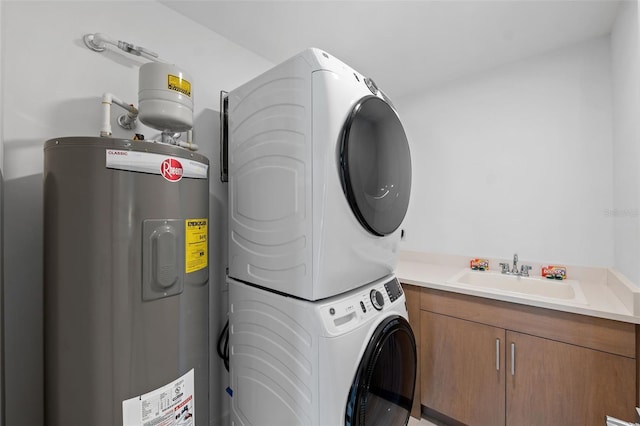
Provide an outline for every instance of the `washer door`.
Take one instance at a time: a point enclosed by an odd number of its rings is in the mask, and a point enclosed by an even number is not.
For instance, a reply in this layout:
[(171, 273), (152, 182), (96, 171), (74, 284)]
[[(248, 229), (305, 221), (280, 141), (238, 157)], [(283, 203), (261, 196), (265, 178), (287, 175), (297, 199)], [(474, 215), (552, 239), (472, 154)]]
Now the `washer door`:
[(377, 236), (385, 236), (395, 231), (400, 225), (405, 217), (409, 202), (411, 183), (411, 160), (408, 142), (402, 125), (394, 109), (386, 101), (374, 96), (369, 96), (360, 100), (355, 106), (346, 122), (342, 137), (340, 155), (340, 165), (342, 185), (351, 208), (361, 224), (370, 232)]
[(403, 426), (407, 424), (413, 400), (417, 365), (415, 339), (409, 323), (401, 316), (395, 315), (385, 319), (376, 329), (364, 353), (351, 388), (347, 402), (345, 421), (346, 426), (380, 425), (391, 426), (396, 425)]

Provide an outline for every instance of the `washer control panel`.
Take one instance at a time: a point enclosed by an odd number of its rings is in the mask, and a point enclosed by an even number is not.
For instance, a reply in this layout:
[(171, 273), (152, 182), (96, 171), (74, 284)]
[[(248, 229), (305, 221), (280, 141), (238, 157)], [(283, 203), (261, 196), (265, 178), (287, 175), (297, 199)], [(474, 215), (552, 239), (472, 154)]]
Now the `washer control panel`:
[(383, 309), (384, 303), (384, 299), (383, 294), (379, 291), (375, 289), (371, 289), (370, 296), (371, 302), (374, 308), (379, 311)]
[(320, 309), (323, 320), (328, 330), (335, 332), (343, 332), (348, 329), (357, 327), (360, 323), (375, 315), (379, 312), (388, 308), (400, 299), (403, 294), (400, 284), (396, 278), (392, 278), (385, 281), (380, 281), (351, 292), (345, 295), (337, 296), (328, 300)]
[(384, 287), (389, 298), (391, 302), (393, 302), (399, 298), (403, 293), (402, 287), (401, 286), (397, 279), (394, 279), (384, 284)]

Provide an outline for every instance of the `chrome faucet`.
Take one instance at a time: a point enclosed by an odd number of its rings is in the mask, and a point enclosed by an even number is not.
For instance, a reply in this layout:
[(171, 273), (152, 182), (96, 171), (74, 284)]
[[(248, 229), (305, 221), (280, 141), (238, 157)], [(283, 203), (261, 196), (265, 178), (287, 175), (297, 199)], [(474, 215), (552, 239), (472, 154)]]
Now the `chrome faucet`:
[(509, 264), (505, 262), (506, 263), (500, 263), (501, 269), (501, 273), (504, 274), (511, 275), (529, 277), (529, 271), (533, 268), (528, 265), (521, 265), (520, 270), (518, 270), (518, 256), (516, 252), (513, 257), (513, 262), (511, 271), (509, 268)]
[(529, 270), (533, 269), (532, 268), (531, 266), (527, 265), (523, 265), (522, 264), (521, 269), (519, 274), (522, 276), (528, 277), (529, 275)]

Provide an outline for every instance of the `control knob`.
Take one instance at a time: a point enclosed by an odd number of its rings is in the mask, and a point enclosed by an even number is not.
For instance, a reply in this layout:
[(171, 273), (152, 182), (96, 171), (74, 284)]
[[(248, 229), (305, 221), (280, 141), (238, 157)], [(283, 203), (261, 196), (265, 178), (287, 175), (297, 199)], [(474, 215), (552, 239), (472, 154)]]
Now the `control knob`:
[(377, 290), (373, 289), (370, 293), (370, 297), (372, 304), (375, 309), (379, 311), (383, 309), (384, 303), (384, 298), (382, 294), (382, 293)]

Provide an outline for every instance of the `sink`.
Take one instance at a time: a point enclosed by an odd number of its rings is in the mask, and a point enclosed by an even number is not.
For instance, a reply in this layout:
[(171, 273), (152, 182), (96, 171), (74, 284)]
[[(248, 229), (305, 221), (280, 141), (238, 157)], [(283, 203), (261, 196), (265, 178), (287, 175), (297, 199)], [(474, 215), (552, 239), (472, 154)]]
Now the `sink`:
[(468, 270), (464, 270), (446, 282), (449, 284), (469, 288), (478, 289), (494, 293), (515, 295), (544, 300), (559, 301), (588, 305), (588, 303), (577, 280), (553, 280), (537, 277), (525, 277), (502, 274), (497, 272), (489, 271), (481, 272)]

